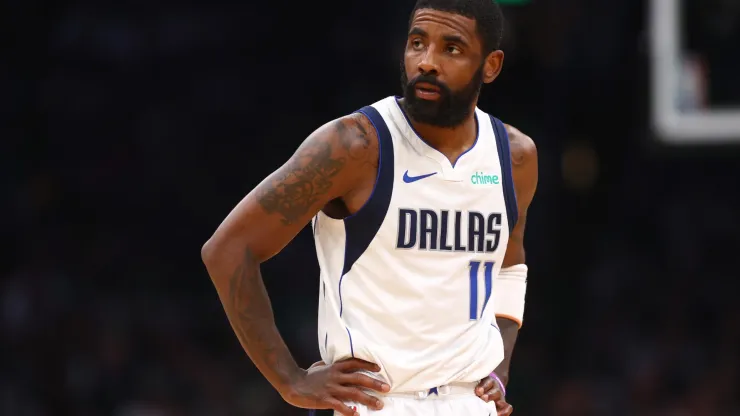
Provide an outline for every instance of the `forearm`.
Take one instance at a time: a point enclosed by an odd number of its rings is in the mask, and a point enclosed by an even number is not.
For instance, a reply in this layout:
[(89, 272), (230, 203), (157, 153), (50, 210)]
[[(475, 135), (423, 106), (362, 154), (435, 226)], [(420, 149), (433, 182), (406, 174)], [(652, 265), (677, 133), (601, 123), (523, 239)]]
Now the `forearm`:
[(509, 372), (511, 360), (518, 334), (519, 326), (516, 322), (506, 318), (501, 317), (497, 317), (497, 324), (499, 327), (503, 339), (504, 349), (504, 358), (495, 371), (505, 386), (508, 384), (509, 378)]
[(249, 250), (242, 249), (232, 253), (221, 252), (216, 254), (210, 253), (204, 248), (203, 258), (229, 321), (243, 348), (255, 365), (273, 386), (281, 392), (301, 370), (291, 355), (276, 326), (270, 300), (261, 276), (259, 263)]

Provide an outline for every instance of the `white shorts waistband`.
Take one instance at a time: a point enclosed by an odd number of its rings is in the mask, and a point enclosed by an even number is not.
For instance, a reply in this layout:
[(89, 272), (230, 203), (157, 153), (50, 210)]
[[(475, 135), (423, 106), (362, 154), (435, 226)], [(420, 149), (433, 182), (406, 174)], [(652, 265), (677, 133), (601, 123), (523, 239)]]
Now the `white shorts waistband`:
[(411, 392), (393, 392), (378, 396), (399, 397), (412, 398), (421, 400), (428, 399), (438, 399), (450, 396), (473, 395), (475, 394), (475, 389), (478, 383), (473, 382), (471, 383), (451, 383), (447, 385), (444, 385), (426, 390)]

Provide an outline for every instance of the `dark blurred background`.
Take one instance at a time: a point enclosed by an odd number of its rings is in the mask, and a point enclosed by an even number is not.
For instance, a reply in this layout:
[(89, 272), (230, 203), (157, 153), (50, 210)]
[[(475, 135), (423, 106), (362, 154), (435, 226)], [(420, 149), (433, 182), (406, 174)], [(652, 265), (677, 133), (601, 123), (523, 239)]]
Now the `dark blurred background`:
[[(2, 174), (0, 293), (0, 414), (11, 416), (77, 415), (82, 416), (269, 416), (306, 414), (285, 405), (244, 354), (230, 328), (200, 258), (199, 249), (238, 200), (290, 156), (301, 140), (320, 125), (400, 90), (399, 63), (412, 1), (333, 2), (57, 2), (8, 0), (0, 17), (6, 33), (0, 65), (0, 167)], [(740, 416), (740, 274), (736, 265), (740, 241), (740, 153), (736, 144), (674, 147), (663, 144), (651, 131), (647, 2), (636, 0), (535, 0), (528, 4), (506, 7), (505, 68), (499, 79), (485, 89), (479, 107), (530, 134), (540, 150), (540, 187), (529, 215), (526, 243), (530, 272), (527, 313), (513, 362), (510, 398), (519, 416), (661, 415)], [(300, 364), (307, 366), (318, 359), (316, 327), (318, 275), (312, 238), (307, 231), (262, 268), (280, 329)], [(707, 69), (709, 102), (740, 104), (737, 46), (740, 42), (740, 13), (737, 0), (689, 2), (688, 47)]]

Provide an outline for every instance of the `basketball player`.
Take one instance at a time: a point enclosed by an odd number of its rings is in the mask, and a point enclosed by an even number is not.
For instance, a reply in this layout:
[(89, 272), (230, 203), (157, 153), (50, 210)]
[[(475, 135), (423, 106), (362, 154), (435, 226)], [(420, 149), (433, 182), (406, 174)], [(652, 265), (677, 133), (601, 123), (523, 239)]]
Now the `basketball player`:
[[(501, 9), (491, 0), (419, 0), (412, 13), (402, 68), (404, 97), (389, 97), (321, 126), (303, 142), (291, 159), (263, 181), (235, 207), (204, 246), (201, 254), (237, 337), (256, 366), (288, 403), (301, 408), (334, 410), (335, 415), (358, 416), (508, 415), (513, 410), (504, 397), (510, 359), (523, 315), (527, 273), (523, 244), (525, 217), (537, 184), (536, 146), (527, 136), (476, 108), (481, 85), (491, 83), (501, 71), (504, 55), (498, 48), (502, 33)], [(260, 264), (278, 253), (311, 221), (321, 270), (318, 336), (322, 362), (304, 371), (297, 365), (278, 332), (260, 272)]]

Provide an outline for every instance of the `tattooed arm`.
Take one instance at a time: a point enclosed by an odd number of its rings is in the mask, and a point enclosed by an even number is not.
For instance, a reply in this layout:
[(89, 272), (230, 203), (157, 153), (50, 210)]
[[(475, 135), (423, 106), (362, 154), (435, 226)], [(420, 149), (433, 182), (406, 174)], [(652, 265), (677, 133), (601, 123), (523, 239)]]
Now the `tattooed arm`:
[(352, 376), (351, 380), (341, 374), (358, 369), (378, 371), (377, 366), (357, 360), (343, 367), (303, 371), (297, 366), (276, 327), (270, 301), (261, 277), (259, 265), (282, 250), (324, 205), (353, 191), (370, 172), (373, 178), (376, 173), (367, 171), (377, 163), (378, 152), (376, 132), (364, 115), (354, 114), (326, 124), (309, 136), (287, 163), (264, 180), (233, 209), (202, 249), (202, 257), (217, 291), (231, 325), (245, 351), (262, 373), (287, 401), (296, 406), (320, 409), (331, 408), (352, 416), (352, 411), (340, 402), (355, 399), (375, 408), (377, 400), (352, 388), (345, 387), (340, 382), (381, 390), (386, 387), (368, 377)]

